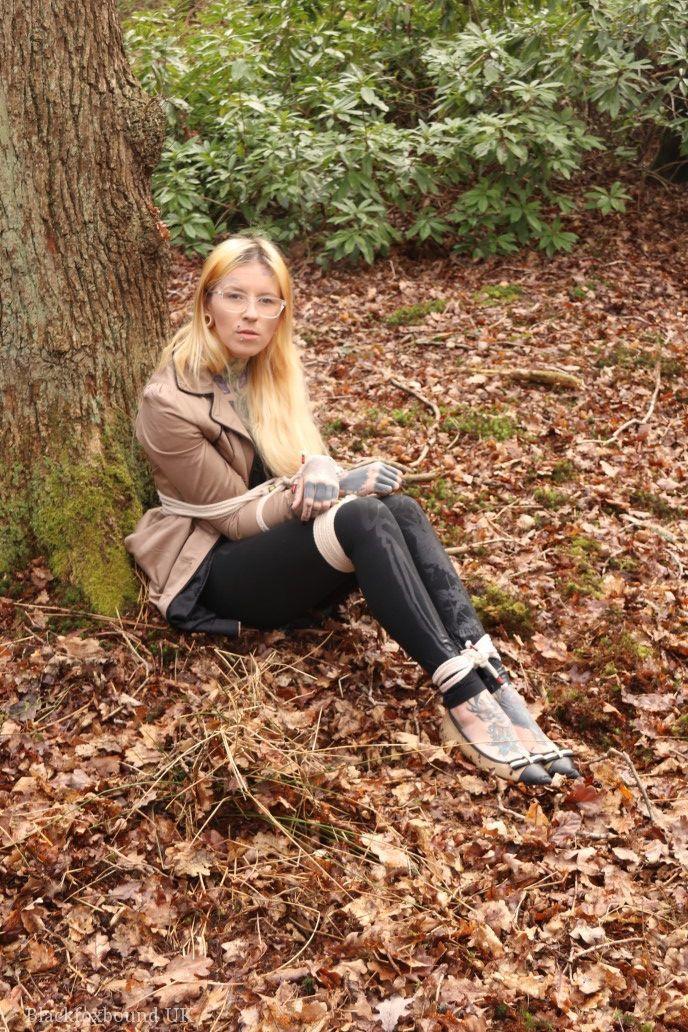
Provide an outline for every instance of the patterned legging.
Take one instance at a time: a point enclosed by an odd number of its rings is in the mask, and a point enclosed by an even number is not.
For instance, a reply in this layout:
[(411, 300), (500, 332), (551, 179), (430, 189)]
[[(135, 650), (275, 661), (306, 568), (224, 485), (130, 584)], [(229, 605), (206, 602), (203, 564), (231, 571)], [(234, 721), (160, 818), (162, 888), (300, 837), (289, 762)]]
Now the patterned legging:
[[(420, 504), (408, 494), (396, 493), (380, 498), (373, 496), (355, 498), (337, 509), (334, 520), (335, 535), (355, 568), (350, 574), (331, 567), (316, 548), (312, 522), (291, 521), (239, 542), (222, 539), (213, 552), (209, 574), (200, 601), (219, 616), (239, 618), (245, 626), (264, 629), (298, 626), (302, 619), (346, 598), (355, 588), (360, 588), (369, 609), (385, 629), (429, 675), (470, 641), (475, 642), (486, 633), (460, 578)], [(484, 667), (469, 673), (462, 684), (468, 690), (496, 689), (496, 681)], [(505, 676), (503, 665), (496, 659), (494, 666)]]

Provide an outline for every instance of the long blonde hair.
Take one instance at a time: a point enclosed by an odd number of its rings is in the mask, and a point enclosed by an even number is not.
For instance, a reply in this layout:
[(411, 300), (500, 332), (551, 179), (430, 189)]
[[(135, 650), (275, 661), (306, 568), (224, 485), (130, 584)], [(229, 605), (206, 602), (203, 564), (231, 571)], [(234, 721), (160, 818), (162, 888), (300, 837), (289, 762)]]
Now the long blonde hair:
[(293, 339), (293, 296), (291, 276), (281, 252), (275, 244), (262, 235), (231, 236), (216, 246), (205, 260), (195, 292), (191, 319), (177, 330), (163, 350), (156, 371), (160, 370), (172, 359), (183, 377), (189, 369), (195, 379), (204, 368), (212, 374), (222, 374), (231, 363), (230, 357), (205, 322), (204, 298), (206, 291), (239, 265), (251, 261), (261, 261), (277, 279), (286, 304), (270, 344), (247, 362), (247, 402), (252, 434), (269, 476), (291, 476), (301, 466), (301, 453), (330, 454), (315, 423), (300, 356)]

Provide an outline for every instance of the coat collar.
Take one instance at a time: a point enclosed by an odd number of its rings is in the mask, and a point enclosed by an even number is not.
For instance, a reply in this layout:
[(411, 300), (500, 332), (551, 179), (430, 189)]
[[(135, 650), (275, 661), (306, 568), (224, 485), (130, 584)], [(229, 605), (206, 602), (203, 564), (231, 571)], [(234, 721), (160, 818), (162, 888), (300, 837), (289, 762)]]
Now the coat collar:
[(233, 404), (235, 396), (233, 388), (219, 375), (212, 375), (208, 369), (201, 369), (198, 377), (194, 378), (188, 373), (183, 377), (178, 371), (175, 363), (172, 358), (172, 371), (177, 388), (184, 393), (210, 397), (211, 401), (210, 415), (213, 420), (243, 436), (253, 445), (253, 439), (237, 412)]

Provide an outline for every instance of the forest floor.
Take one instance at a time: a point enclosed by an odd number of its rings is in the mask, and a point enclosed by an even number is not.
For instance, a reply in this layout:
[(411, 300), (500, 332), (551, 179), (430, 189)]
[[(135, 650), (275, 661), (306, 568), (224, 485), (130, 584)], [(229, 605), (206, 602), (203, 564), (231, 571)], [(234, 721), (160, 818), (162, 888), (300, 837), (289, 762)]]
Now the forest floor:
[[(660, 1030), (688, 1028), (688, 678), (688, 478), (687, 281), (688, 198), (677, 189), (646, 192), (642, 209), (603, 220), (591, 215), (578, 227), (583, 243), (554, 259), (532, 251), (479, 263), (454, 255), (419, 261), (395, 254), (367, 269), (321, 271), (307, 255), (293, 260), (298, 331), (320, 427), (341, 463), (368, 455), (399, 462), (454, 560), (507, 666), (549, 735), (572, 748), (585, 778), (533, 790), (496, 781), (439, 744), (440, 711), (432, 682), (380, 628), (357, 593), (320, 626), (288, 633), (245, 630), (237, 641), (176, 633), (145, 603), (116, 621), (84, 614), (64, 602), (39, 557), (0, 601), (1, 769), (1, 1028), (151, 1028), (359, 1030)], [(175, 326), (184, 317), (200, 263), (177, 256), (170, 296)]]

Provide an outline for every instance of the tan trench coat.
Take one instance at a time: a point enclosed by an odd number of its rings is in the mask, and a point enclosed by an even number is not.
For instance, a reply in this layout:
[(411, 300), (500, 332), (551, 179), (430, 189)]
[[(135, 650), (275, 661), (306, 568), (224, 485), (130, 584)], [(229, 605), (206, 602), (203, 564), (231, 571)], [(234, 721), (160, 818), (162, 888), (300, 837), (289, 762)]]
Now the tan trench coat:
[(172, 360), (163, 370), (151, 376), (142, 393), (135, 424), (135, 435), (151, 463), (154, 482), (160, 496), (196, 506), (211, 506), (233, 500), (224, 506), (227, 514), (200, 517), (163, 513), (164, 504), (147, 511), (124, 541), (125, 547), (148, 578), (149, 599), (165, 617), (172, 598), (185, 586), (221, 535), (232, 540), (247, 538), (296, 517), (291, 511), (291, 478), (273, 477), (249, 491), (248, 484), (255, 451), (251, 437), (232, 404), (234, 395), (223, 379), (204, 371), (196, 382), (182, 378)]

